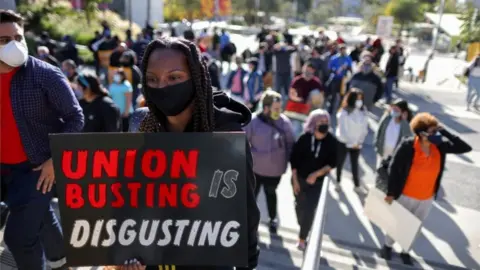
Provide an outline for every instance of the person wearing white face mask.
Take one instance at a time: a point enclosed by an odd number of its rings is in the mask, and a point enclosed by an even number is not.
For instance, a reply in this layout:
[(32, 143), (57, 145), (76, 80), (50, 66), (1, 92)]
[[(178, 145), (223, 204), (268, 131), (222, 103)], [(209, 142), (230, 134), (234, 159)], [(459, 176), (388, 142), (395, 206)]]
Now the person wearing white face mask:
[(359, 158), (362, 145), (368, 133), (368, 118), (366, 109), (363, 102), (363, 93), (358, 89), (353, 88), (349, 91), (344, 98), (339, 111), (337, 114), (337, 125), (336, 134), (339, 144), (337, 155), (337, 169), (336, 174), (337, 178), (336, 185), (336, 189), (340, 191), (340, 184), (343, 166), (346, 159), (347, 154), (350, 156), (351, 170), (356, 193), (360, 193), (365, 192), (367, 188), (360, 180), (359, 173)]
[(10, 10), (0, 10), (0, 110), (1, 133), (0, 138), (0, 155), (1, 177), (6, 189), (6, 203), (10, 210), (5, 229), (4, 240), (14, 258), (18, 270), (44, 270), (48, 261), (52, 269), (67, 269), (61, 227), (50, 203), (53, 196), (54, 174), (48, 137), (50, 133), (73, 133), (82, 131), (84, 123), (82, 110), (66, 78), (58, 68), (28, 55), (28, 50), (24, 39), (23, 20), (21, 16)]
[(379, 126), (376, 132), (374, 144), (377, 152), (379, 161), (384, 160), (391, 156), (403, 137), (408, 137), (412, 135), (412, 132), (409, 124), (412, 114), (409, 108), (407, 101), (399, 99), (391, 103), (389, 110), (386, 111), (379, 122)]
[(113, 81), (109, 87), (109, 92), (112, 99), (117, 107), (119, 108), (122, 115), (122, 129), (124, 132), (128, 131), (130, 115), (133, 113), (132, 96), (133, 88), (130, 82), (126, 79), (126, 75), (123, 69), (118, 69), (116, 73), (115, 73), (113, 77)]

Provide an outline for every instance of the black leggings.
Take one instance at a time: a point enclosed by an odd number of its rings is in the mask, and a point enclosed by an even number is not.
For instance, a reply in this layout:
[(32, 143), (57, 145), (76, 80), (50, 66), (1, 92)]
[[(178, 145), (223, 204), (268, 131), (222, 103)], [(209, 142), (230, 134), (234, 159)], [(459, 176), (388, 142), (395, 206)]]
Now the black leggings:
[(307, 184), (304, 179), (299, 179), (300, 185), (300, 190), (299, 194), (295, 196), (295, 207), (297, 218), (298, 223), (300, 227), (299, 239), (306, 240), (311, 229), (322, 188), (322, 181), (312, 185)]
[(276, 189), (280, 181), (281, 177), (282, 176), (274, 177), (262, 176), (255, 173), (256, 181), (255, 194), (257, 198), (262, 184), (266, 199), (267, 207), (270, 220), (275, 220), (277, 216), (277, 200)]
[(336, 170), (337, 178), (337, 182), (340, 182), (344, 163), (345, 163), (346, 157), (348, 153), (350, 157), (351, 166), (351, 170), (355, 187), (359, 187), (360, 180), (359, 177), (359, 163), (360, 149), (357, 149), (347, 148), (345, 144), (343, 143), (339, 143), (337, 154), (337, 166)]

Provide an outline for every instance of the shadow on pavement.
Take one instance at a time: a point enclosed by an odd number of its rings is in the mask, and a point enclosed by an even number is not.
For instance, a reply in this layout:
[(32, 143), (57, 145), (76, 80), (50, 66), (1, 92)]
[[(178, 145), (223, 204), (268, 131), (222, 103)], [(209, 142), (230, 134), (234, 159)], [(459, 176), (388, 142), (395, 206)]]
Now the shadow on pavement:
[[(430, 232), (436, 237), (442, 240), (449, 245), (454, 254), (465, 267), (469, 269), (480, 269), (480, 265), (478, 261), (471, 256), (468, 249), (471, 244), (460, 227), (457, 224), (446, 212), (445, 205), (448, 205), (447, 208), (453, 208), (453, 206), (443, 201), (441, 204), (435, 204), (430, 213), (427, 219), (423, 224), (424, 228)], [(422, 240), (418, 239), (414, 246), (414, 250), (420, 257), (431, 258), (438, 253), (435, 251), (440, 247), (433, 247), (430, 242), (423, 238)]]
[[(358, 248), (359, 245), (367, 247), (366, 255), (375, 256), (375, 251), (378, 247), (378, 243), (377, 239), (373, 239), (371, 235), (365, 228), (357, 215), (357, 210), (354, 209), (343, 192), (338, 193), (331, 190), (328, 194), (327, 205), (326, 221), (324, 229), (324, 234), (329, 236), (335, 244), (344, 247), (352, 244), (352, 248)], [(363, 265), (375, 269), (377, 265), (374, 261), (363, 261), (360, 257), (354, 256), (357, 265)]]
[[(419, 112), (430, 112), (438, 118), (440, 122), (452, 129), (461, 134), (470, 133), (476, 133), (476, 131), (465, 125), (459, 122), (451, 115), (446, 111), (443, 105), (432, 100), (429, 96), (425, 95), (421, 95), (409, 92), (400, 91), (396, 91), (395, 94), (399, 97), (406, 100), (410, 103), (415, 104), (419, 107)], [(428, 110), (424, 109), (428, 107)]]
[[(296, 239), (286, 238), (279, 234), (276, 235), (271, 233), (260, 233), (259, 244), (261, 251), (260, 255), (262, 260), (259, 263), (259, 269), (262, 269), (262, 264), (269, 263), (273, 267), (277, 269), (297, 269), (299, 265), (294, 261), (292, 257), (298, 255), (294, 252), (292, 252), (292, 247), (295, 247)], [(263, 189), (261, 186), (257, 200), (257, 204), (260, 210), (261, 216), (261, 224), (262, 224), (268, 227), (268, 220), (269, 222), (266, 200)], [(280, 215), (277, 213), (277, 221), (280, 225)], [(282, 198), (278, 196), (277, 200), (281, 200)]]

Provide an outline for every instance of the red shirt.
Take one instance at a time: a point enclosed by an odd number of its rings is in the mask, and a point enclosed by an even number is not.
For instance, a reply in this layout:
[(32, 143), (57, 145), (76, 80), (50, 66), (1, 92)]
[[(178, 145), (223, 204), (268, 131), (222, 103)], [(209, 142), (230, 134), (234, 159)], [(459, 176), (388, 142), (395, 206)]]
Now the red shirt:
[(290, 88), (292, 88), (296, 90), (299, 97), (303, 99), (304, 102), (307, 102), (311, 91), (316, 90), (323, 91), (323, 87), (318, 77), (316, 77), (316, 76), (309, 80), (306, 80), (302, 75), (298, 75), (300, 76), (295, 77), (292, 83)]
[(12, 111), (10, 91), (11, 81), (18, 68), (17, 68), (12, 71), (4, 74), (0, 74), (0, 89), (1, 94), (0, 99), (0, 108), (1, 106), (0, 115), (0, 163), (5, 164), (16, 164), (27, 161), (27, 156), (23, 147), (17, 125)]
[(200, 50), (201, 53), (203, 53), (207, 52), (207, 47), (206, 46), (202, 44), (198, 44), (198, 46)]

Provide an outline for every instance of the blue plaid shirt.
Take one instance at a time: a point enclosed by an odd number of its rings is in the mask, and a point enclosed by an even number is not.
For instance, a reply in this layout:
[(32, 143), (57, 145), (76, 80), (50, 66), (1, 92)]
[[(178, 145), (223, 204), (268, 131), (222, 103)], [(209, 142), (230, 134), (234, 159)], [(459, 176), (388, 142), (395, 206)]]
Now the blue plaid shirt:
[(38, 59), (30, 56), (27, 61), (16, 73), (12, 79), (11, 86), (11, 101), (13, 113), (25, 151), (30, 162), (35, 165), (40, 165), (51, 157), (49, 142), (49, 133), (68, 133), (81, 132), (84, 124), (84, 118), (82, 110), (66, 78), (59, 69)]

